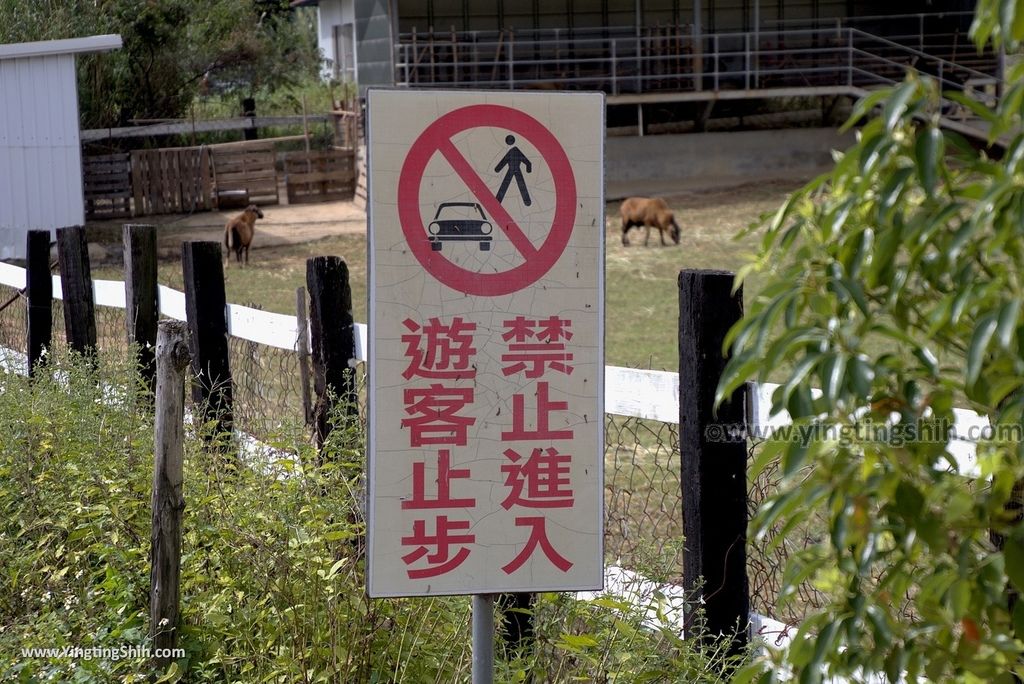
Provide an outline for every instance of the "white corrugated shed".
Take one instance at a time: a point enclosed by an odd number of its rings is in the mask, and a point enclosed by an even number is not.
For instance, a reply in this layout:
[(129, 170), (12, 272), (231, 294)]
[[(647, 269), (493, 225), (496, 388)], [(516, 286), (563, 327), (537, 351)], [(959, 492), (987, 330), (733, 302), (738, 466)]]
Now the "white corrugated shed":
[(119, 35), (106, 35), (73, 39), (0, 45), (0, 259), (24, 258), (27, 232), (31, 230), (49, 230), (84, 223), (84, 204), (75, 63), (75, 54), (115, 50), (123, 44)]

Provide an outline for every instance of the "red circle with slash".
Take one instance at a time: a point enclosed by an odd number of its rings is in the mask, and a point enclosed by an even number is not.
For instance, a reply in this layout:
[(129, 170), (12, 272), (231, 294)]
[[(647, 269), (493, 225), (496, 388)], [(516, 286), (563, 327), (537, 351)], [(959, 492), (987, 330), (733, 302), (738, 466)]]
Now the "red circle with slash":
[[(466, 294), (482, 296), (499, 296), (522, 290), (544, 276), (562, 255), (570, 239), (576, 216), (576, 185), (570, 162), (560, 143), (544, 125), (524, 112), (508, 107), (490, 104), (479, 104), (461, 108), (443, 115), (427, 127), (412, 145), (403, 165), (398, 182), (398, 206), (400, 223), (412, 253), (430, 274), (445, 285)], [(421, 213), (420, 191), (426, 167), (435, 154), (441, 154), (467, 186), (470, 192), (523, 257), (524, 263), (504, 271), (484, 273), (468, 270), (452, 262), (440, 252), (431, 250)], [(540, 247), (536, 248), (451, 140), (454, 136), (471, 128), (498, 128), (510, 131), (528, 140), (541, 155), (551, 171), (555, 192), (555, 210), (548, 236)]]

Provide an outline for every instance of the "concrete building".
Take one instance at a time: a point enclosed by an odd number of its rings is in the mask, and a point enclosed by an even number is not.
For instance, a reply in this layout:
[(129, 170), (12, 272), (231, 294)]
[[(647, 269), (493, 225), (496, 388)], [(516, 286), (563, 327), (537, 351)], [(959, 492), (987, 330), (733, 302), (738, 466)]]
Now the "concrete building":
[(84, 206), (75, 54), (109, 51), (120, 48), (123, 40), (117, 34), (72, 39), (0, 45), (0, 155), (0, 259), (24, 258), (28, 230), (50, 230), (84, 223)]
[[(851, 103), (876, 87), (898, 84), (911, 69), (938, 80), (943, 89), (999, 95), (1002, 62), (991, 52), (979, 54), (968, 36), (976, 0), (913, 0), (901, 3), (870, 0), (298, 0), (292, 4), (318, 5), (322, 49), (335, 68), (334, 76), (357, 83), (361, 95), (369, 86), (536, 90), (599, 90), (605, 92), (610, 139), (606, 181), (610, 197), (636, 186), (637, 174), (675, 184), (682, 178), (699, 183), (701, 178), (806, 174), (829, 165), (831, 150), (846, 144), (833, 129)], [(940, 122), (963, 134), (985, 139), (988, 130), (949, 102)], [(686, 139), (690, 132), (747, 131), (733, 141), (721, 133)], [(641, 138), (649, 132), (681, 133), (645, 143)], [(789, 136), (778, 130), (791, 126), (803, 127)]]
[(357, 82), (361, 91), (372, 85), (402, 85), (430, 87), (601, 89), (613, 97), (687, 92), (700, 94), (695, 99), (712, 99), (711, 92), (870, 85), (900, 77), (907, 65), (958, 83), (994, 76), (998, 66), (993, 54), (978, 56), (967, 38), (974, 0), (917, 0), (897, 4), (880, 0), (537, 0), (295, 0), (292, 4), (318, 6), (320, 45), (337, 79)]

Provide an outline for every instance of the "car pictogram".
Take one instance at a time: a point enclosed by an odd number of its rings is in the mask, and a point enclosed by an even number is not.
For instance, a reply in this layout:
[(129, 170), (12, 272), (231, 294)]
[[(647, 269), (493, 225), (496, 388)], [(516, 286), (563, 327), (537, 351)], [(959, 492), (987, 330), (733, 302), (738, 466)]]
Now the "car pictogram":
[(441, 251), (445, 241), (462, 241), (479, 242), (480, 251), (488, 251), (493, 238), (490, 234), (493, 229), (479, 203), (465, 202), (450, 202), (440, 204), (433, 220), (426, 228), (430, 234), (429, 240), (433, 251)]

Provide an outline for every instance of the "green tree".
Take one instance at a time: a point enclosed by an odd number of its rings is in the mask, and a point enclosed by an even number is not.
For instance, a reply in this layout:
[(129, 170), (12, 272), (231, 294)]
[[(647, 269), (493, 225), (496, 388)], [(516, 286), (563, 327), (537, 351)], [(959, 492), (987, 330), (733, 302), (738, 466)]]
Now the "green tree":
[(307, 10), (293, 10), (286, 0), (58, 0), (0, 0), (0, 43), (67, 38), (115, 32), (123, 37), (124, 47), (111, 53), (78, 57), (81, 121), (84, 128), (124, 125), (133, 119), (184, 117), (195, 97), (205, 91), (234, 96), (251, 96), (261, 89), (269, 90), (315, 77), (320, 63), (312, 14)]
[[(734, 353), (718, 396), (726, 396), (744, 380), (766, 381), (785, 368), (772, 409), (787, 409), (798, 426), (832, 426), (844, 429), (809, 441), (774, 438), (762, 446), (752, 474), (779, 458), (784, 479), (779, 492), (764, 503), (751, 526), (755, 536), (814, 524), (816, 514), (828, 521), (819, 544), (801, 551), (787, 567), (783, 601), (801, 581), (811, 581), (830, 601), (802, 623), (789, 651), (775, 655), (786, 667), (754, 666), (743, 678), (773, 681), (788, 668), (803, 682), (820, 681), (824, 673), (862, 680), (871, 673), (911, 681), (1013, 681), (1024, 674), (1024, 603), (1015, 598), (1024, 588), (1024, 527), (1020, 521), (1024, 476), (1024, 334), (1024, 137), (1021, 132), (1024, 68), (1012, 68), (1002, 98), (992, 109), (959, 93), (942, 95), (933, 79), (912, 74), (898, 87), (872, 94), (857, 104), (850, 123), (864, 121), (854, 146), (838, 157), (834, 170), (794, 194), (765, 227), (760, 253), (739, 276), (761, 275), (747, 315), (729, 334)], [(1012, 51), (1024, 37), (1024, 5), (1010, 1), (979, 1), (972, 34), (979, 47), (993, 39)], [(1004, 429), (979, 446), (974, 469), (945, 453), (955, 405), (973, 409)], [(991, 128), (989, 145), (981, 150), (939, 125), (940, 113), (953, 99)]]

